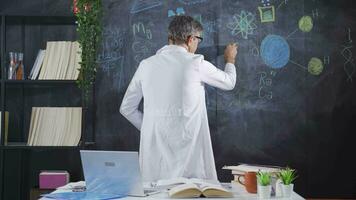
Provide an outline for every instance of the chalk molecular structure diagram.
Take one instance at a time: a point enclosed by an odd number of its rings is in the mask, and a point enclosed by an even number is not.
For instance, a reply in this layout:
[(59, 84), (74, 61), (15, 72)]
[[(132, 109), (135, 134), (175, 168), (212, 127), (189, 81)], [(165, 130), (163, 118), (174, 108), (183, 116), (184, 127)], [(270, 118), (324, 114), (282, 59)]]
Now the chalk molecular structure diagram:
[(312, 57), (309, 62), (307, 67), (304, 66), (290, 59), (290, 48), (287, 40), (294, 34), (299, 30), (305, 33), (310, 32), (313, 28), (313, 19), (309, 16), (302, 16), (298, 22), (298, 28), (291, 33), (285, 38), (281, 36), (271, 34), (266, 36), (263, 40), (260, 47), (260, 55), (264, 63), (269, 67), (276, 69), (282, 68), (288, 64), (288, 62), (298, 66), (307, 71), (312, 75), (317, 76), (321, 74), (324, 70), (324, 66), (321, 60), (316, 57)]
[(263, 40), (261, 44), (260, 50), (261, 56), (263, 60), (266, 65), (272, 68), (281, 68), (285, 66), (289, 61), (290, 55), (290, 48), (288, 44), (284, 38), (280, 36), (276, 35), (267, 35)]
[(227, 27), (231, 30), (231, 34), (235, 36), (239, 34), (241, 34), (242, 38), (247, 39), (248, 39), (248, 35), (252, 35), (255, 29), (257, 29), (257, 25), (255, 23), (255, 14), (254, 16), (251, 12), (241, 11), (240, 14), (236, 14), (233, 16), (233, 20), (229, 23), (228, 22)]

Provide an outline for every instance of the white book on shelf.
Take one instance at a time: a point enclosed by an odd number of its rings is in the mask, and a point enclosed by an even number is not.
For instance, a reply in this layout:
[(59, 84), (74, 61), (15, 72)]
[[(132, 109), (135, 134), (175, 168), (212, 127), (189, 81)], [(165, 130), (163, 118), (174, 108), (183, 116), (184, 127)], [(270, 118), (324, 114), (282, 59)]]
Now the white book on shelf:
[(61, 138), (65, 136), (63, 136), (64, 134), (65, 125), (64, 122), (64, 117), (63, 113), (65, 113), (65, 108), (56, 107), (56, 116), (55, 118), (56, 122), (54, 124), (53, 129), (54, 127), (53, 134), (53, 138), (57, 138), (55, 139), (53, 139), (54, 146), (61, 146)]
[(67, 124), (66, 123), (66, 115), (68, 108), (64, 107), (64, 108), (57, 109), (59, 110), (57, 120), (58, 122), (56, 127), (58, 136), (57, 135), (58, 140), (56, 142), (57, 145), (62, 146), (65, 144), (63, 142), (67, 136), (66, 135)]
[(63, 109), (56, 107), (50, 107), (52, 108), (47, 108), (47, 112), (51, 113), (52, 119), (49, 123), (51, 126), (51, 131), (45, 135), (50, 135), (50, 137), (46, 137), (46, 146), (47, 144), (50, 146), (59, 146), (59, 142), (61, 135), (62, 133), (63, 135), (63, 131), (61, 130), (63, 125), (61, 122), (61, 113)]
[(48, 41), (45, 52), (43, 52), (42, 65), (40, 63), (38, 70), (34, 69), (33, 75), (34, 79), (38, 76), (41, 80), (45, 79), (58, 80), (76, 80), (80, 74), (78, 70), (80, 67), (79, 62), (81, 62), (81, 56), (79, 47), (79, 43), (76, 41), (72, 42), (68, 41)]
[(61, 70), (64, 64), (65, 56), (65, 50), (66, 44), (63, 40), (63, 42), (59, 42), (59, 44), (60, 48), (58, 53), (59, 53), (58, 63), (54, 69), (53, 70), (53, 75), (52, 73), (53, 78), (51, 79), (57, 79), (55, 80), (59, 79)]
[(64, 122), (65, 128), (63, 136), (61, 139), (61, 144), (65, 145), (66, 144), (70, 141), (70, 123), (72, 120), (71, 111), (72, 110), (68, 109), (67, 110), (64, 114)]
[(59, 110), (58, 114), (58, 119), (57, 117), (59, 123), (57, 123), (57, 127), (58, 139), (56, 143), (61, 146), (63, 145), (63, 138), (66, 138), (66, 118), (67, 108), (65, 107), (60, 109)]
[(53, 60), (53, 64), (49, 66), (48, 74), (47, 74), (46, 78), (52, 80), (57, 79), (56, 75), (57, 71), (57, 70), (60, 66), (60, 60), (63, 52), (62, 51), (63, 47), (64, 49), (64, 42), (62, 41), (56, 41), (55, 44), (56, 48), (55, 48)]
[(40, 55), (40, 59), (33, 74), (33, 75), (32, 79), (34, 80), (38, 79), (39, 73), (43, 65), (44, 58), (46, 53), (46, 50), (42, 50)]
[(75, 108), (71, 108), (73, 109), (70, 109), (69, 115), (72, 117), (69, 117), (73, 120), (69, 121), (68, 122), (68, 126), (69, 128), (67, 133), (68, 135), (66, 143), (68, 145), (77, 145), (75, 139), (76, 141), (76, 134), (77, 134), (74, 129), (74, 128), (76, 124), (76, 112)]
[(47, 118), (45, 117), (47, 117), (44, 112), (44, 110), (40, 107), (38, 107), (37, 110), (38, 110), (37, 112), (39, 116), (38, 119), (38, 128), (35, 133), (35, 136), (33, 145), (38, 145), (40, 142), (41, 137), (41, 133), (44, 132), (45, 127), (45, 123), (42, 122)]
[(73, 113), (73, 120), (72, 124), (73, 124), (70, 132), (74, 139), (71, 140), (71, 145), (75, 145), (75, 147), (79, 143), (81, 138), (82, 124), (82, 108), (80, 107), (76, 107), (78, 108), (74, 108)]
[(65, 74), (68, 67), (69, 57), (70, 52), (70, 48), (71, 42), (69, 41), (64, 41), (62, 42), (61, 55), (58, 67), (56, 71), (56, 76), (55, 74), (56, 79), (64, 80), (65, 78)]
[(27, 142), (28, 145), (31, 145), (31, 141), (33, 140), (33, 133), (35, 121), (34, 118), (35, 120), (35, 111), (32, 107), (31, 112), (30, 125), (29, 130)]
[(29, 145), (33, 146), (37, 145), (37, 142), (39, 138), (39, 134), (43, 128), (42, 126), (43, 124), (41, 123), (43, 116), (42, 110), (41, 108), (33, 107), (32, 110), (33, 113), (34, 111), (34, 118), (30, 121), (34, 120), (34, 125), (32, 131), (34, 133), (30, 134), (32, 136), (29, 142)]
[(78, 79), (79, 74), (80, 70), (79, 72), (81, 66), (80, 65), (81, 60), (82, 62), (81, 52), (82, 52), (80, 47), (79, 42), (75, 41), (75, 43), (74, 41), (76, 49), (75, 54), (75, 59), (74, 68), (72, 72), (72, 76), (71, 79), (76, 80)]
[(57, 146), (56, 142), (57, 138), (56, 139), (57, 133), (58, 116), (58, 112), (57, 108), (51, 107), (47, 107), (46, 109), (45, 107), (45, 111), (49, 116), (48, 120), (47, 118), (48, 129), (43, 136), (43, 140), (44, 138), (42, 145), (47, 146)]
[(44, 55), (45, 50), (41, 49), (40, 48), (38, 52), (34, 63), (29, 76), (28, 78), (33, 80), (37, 78), (38, 72), (38, 70), (41, 66), (43, 61)]
[(58, 65), (59, 56), (60, 56), (59, 50), (60, 46), (58, 42), (56, 41), (49, 41), (51, 42), (47, 42), (49, 50), (48, 53), (48, 62), (42, 67), (44, 71), (43, 72), (41, 71), (42, 79), (53, 79), (52, 75), (53, 73), (53, 69), (57, 67), (55, 66)]
[(68, 67), (65, 73), (65, 79), (67, 80), (71, 80), (71, 76), (72, 70), (74, 67), (75, 58), (74, 56), (75, 46), (74, 42), (71, 42), (70, 47), (70, 51), (69, 58)]
[(76, 134), (72, 132), (72, 128), (74, 121), (73, 115), (74, 111), (74, 108), (69, 107), (67, 108), (66, 109), (66, 119), (67, 119), (65, 123), (66, 128), (65, 135), (64, 140), (63, 138), (62, 145), (65, 146), (73, 146), (73, 139), (74, 141), (73, 135), (75, 135)]
[(71, 58), (72, 42), (68, 41), (66, 44), (66, 51), (65, 53), (66, 57), (65, 61), (66, 61), (64, 65), (62, 72), (61, 70), (61, 74), (60, 78), (63, 80), (66, 80), (70, 78), (67, 78), (67, 73), (71, 68), (70, 62), (71, 60), (70, 61)]
[(37, 135), (38, 137), (35, 145), (38, 146), (43, 146), (43, 143), (45, 143), (45, 139), (44, 134), (48, 132), (50, 129), (49, 124), (49, 120), (51, 116), (50, 115), (46, 110), (45, 108), (39, 108), (41, 112), (40, 124), (40, 128), (41, 128), (37, 133)]
[(34, 145), (34, 140), (36, 136), (35, 133), (36, 135), (36, 130), (38, 130), (38, 121), (39, 115), (38, 110), (34, 107), (32, 107), (31, 114), (30, 126), (29, 131), (27, 145)]
[(57, 121), (57, 114), (56, 109), (55, 109), (52, 107), (46, 107), (45, 106), (44, 111), (48, 117), (47, 117), (45, 122), (46, 126), (46, 131), (44, 131), (41, 135), (42, 139), (41, 146), (56, 146), (55, 141), (55, 128)]
[(33, 107), (32, 109), (28, 145), (43, 146), (77, 146), (81, 137), (82, 107)]
[(46, 68), (50, 65), (51, 65), (53, 58), (52, 59), (53, 55), (54, 42), (50, 41), (47, 41), (46, 48), (46, 50), (44, 60), (41, 69), (39, 73), (39, 79), (41, 80), (45, 79), (47, 72), (48, 69)]
[(44, 125), (44, 132), (43, 130), (40, 134), (40, 142), (37, 144), (40, 146), (53, 146), (52, 142), (53, 140), (53, 124), (55, 121), (55, 114), (52, 110), (52, 112), (47, 108), (49, 107), (42, 108), (45, 115), (46, 116), (42, 122)]

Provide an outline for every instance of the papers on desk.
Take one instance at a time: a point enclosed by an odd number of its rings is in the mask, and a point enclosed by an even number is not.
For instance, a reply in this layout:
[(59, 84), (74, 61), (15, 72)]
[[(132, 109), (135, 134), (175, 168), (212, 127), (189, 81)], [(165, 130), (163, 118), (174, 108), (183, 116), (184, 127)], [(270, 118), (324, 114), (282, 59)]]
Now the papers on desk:
[(86, 199), (95, 200), (99, 200), (114, 199), (121, 198), (126, 196), (128, 195), (112, 194), (100, 194), (97, 192), (93, 193), (95, 192), (84, 191), (85, 189), (85, 181), (77, 181), (79, 182), (68, 183), (67, 185), (60, 187), (57, 188), (57, 190), (61, 190), (61, 192), (57, 192), (43, 195), (42, 196), (50, 199), (71, 200), (88, 200)]
[(85, 189), (86, 187), (85, 181), (77, 181), (79, 182), (75, 182), (69, 183), (63, 186), (56, 188), (59, 190), (69, 190), (73, 191), (71, 190), (81, 189)]
[(84, 191), (86, 192), (70, 192), (52, 193), (43, 195), (44, 197), (53, 199), (68, 200), (89, 200), (87, 199), (94, 200), (104, 200), (115, 199), (125, 197), (124, 195), (114, 194), (101, 194), (92, 192), (88, 192)]

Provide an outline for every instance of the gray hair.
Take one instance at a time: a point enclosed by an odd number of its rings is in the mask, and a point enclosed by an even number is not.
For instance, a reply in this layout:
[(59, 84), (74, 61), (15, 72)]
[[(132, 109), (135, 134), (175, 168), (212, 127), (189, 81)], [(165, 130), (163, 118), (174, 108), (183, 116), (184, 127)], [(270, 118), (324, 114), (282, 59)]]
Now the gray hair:
[(203, 31), (203, 27), (200, 22), (194, 19), (193, 17), (189, 16), (175, 16), (170, 23), (168, 29), (168, 37), (171, 41), (172, 39), (173, 44), (182, 44), (186, 42), (189, 36), (190, 36), (198, 32), (202, 32)]

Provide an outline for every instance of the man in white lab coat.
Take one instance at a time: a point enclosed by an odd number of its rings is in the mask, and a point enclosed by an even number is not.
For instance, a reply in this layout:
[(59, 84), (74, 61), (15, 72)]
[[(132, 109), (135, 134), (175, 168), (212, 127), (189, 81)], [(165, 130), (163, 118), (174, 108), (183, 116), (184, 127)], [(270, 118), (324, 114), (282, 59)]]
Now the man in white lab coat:
[[(205, 60), (203, 56), (195, 53), (198, 43), (202, 41), (201, 35), (203, 28), (199, 22), (188, 16), (176, 16), (169, 25), (169, 44), (158, 50), (156, 54), (146, 59), (142, 60), (128, 87), (119, 111), (141, 132), (139, 156), (143, 181), (156, 181), (162, 179), (171, 179), (181, 177), (217, 180), (217, 177), (211, 141), (209, 129), (207, 111), (205, 101), (205, 94), (204, 83), (224, 90), (231, 90), (235, 87), (236, 78), (235, 59), (237, 52), (237, 44), (229, 44), (225, 50), (225, 59), (226, 63), (224, 72)], [(143, 113), (137, 109), (142, 98), (144, 99)]]

